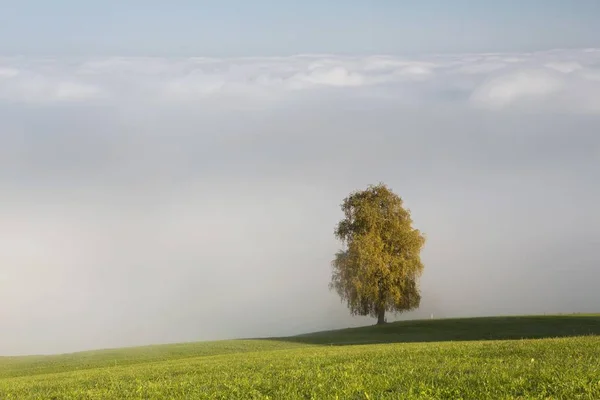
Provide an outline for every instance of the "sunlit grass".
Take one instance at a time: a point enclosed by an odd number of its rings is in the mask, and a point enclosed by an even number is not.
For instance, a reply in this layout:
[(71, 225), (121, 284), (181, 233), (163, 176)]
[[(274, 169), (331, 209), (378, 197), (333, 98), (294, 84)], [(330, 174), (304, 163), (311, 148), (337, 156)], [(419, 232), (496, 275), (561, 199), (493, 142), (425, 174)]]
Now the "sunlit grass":
[[(1, 359), (0, 399), (246, 399), (255, 398), (288, 399), (414, 399), (530, 399), (600, 399), (600, 316), (579, 316), (574, 317), (540, 317), (540, 329), (547, 338), (519, 340), (515, 322), (520, 318), (475, 319), (411, 322), (309, 335), (278, 340), (255, 340), (196, 343), (81, 353), (61, 356)], [(466, 341), (474, 334), (464, 326), (480, 325), (480, 334), (487, 335), (484, 322), (497, 333), (504, 331), (512, 340), (486, 340)], [(446, 339), (455, 341), (429, 341), (431, 330), (447, 328)], [(359, 337), (366, 340), (370, 337), (381, 344), (339, 345)], [(536, 317), (519, 320), (531, 336)], [(408, 330), (415, 343), (399, 343)], [(565, 326), (569, 326), (572, 333), (586, 336), (551, 338), (555, 336), (568, 336)], [(424, 334), (423, 341), (414, 336), (420, 328)], [(468, 338), (456, 337), (461, 330)]]

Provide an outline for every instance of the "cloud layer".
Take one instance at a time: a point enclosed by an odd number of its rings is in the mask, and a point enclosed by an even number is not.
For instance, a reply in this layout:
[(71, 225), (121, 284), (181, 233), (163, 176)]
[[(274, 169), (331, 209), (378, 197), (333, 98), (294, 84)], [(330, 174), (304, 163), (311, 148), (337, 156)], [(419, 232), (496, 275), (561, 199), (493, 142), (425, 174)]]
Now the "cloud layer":
[(351, 318), (334, 294), (327, 291), (331, 259), (339, 245), (332, 236), (341, 200), (351, 191), (383, 180), (402, 196), (413, 213), (415, 224), (427, 234), (422, 308), (408, 317), (591, 311), (600, 299), (596, 290), (600, 217), (596, 209), (600, 196), (596, 176), (600, 166), (600, 51), (590, 49), (520, 54), (479, 54), (432, 56), (419, 59), (309, 55), (281, 58), (203, 59), (112, 58), (108, 59), (0, 59), (0, 319), (3, 333), (0, 354), (56, 352), (102, 347), (260, 335), (280, 335), (366, 323), (369, 319)]
[(296, 91), (304, 92), (327, 89), (352, 89), (355, 93), (397, 97), (409, 96), (412, 101), (460, 101), (475, 107), (507, 108), (517, 105), (562, 107), (572, 112), (599, 113), (597, 94), (600, 87), (600, 51), (593, 49), (576, 51), (552, 51), (523, 54), (483, 54), (432, 56), (417, 60), (386, 56), (350, 57), (311, 55), (277, 58), (209, 59), (114, 58), (93, 60), (37, 59), (12, 58), (0, 59), (0, 99), (8, 102), (27, 103), (84, 102), (103, 101), (111, 104), (117, 101), (156, 102), (195, 101), (220, 99), (242, 101), (258, 98), (278, 101), (280, 97)]

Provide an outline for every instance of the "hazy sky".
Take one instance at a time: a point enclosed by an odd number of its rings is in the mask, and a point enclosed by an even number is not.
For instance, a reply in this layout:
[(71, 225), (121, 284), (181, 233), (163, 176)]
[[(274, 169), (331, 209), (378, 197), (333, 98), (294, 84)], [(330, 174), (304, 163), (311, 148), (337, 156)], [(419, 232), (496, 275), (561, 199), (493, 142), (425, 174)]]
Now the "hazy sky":
[(285, 0), (220, 0), (216, 1), (196, 0), (114, 0), (92, 1), (66, 0), (0, 0), (0, 54), (15, 55), (46, 55), (69, 54), (87, 55), (196, 56), (254, 56), (291, 55), (301, 53), (390, 53), (528, 51), (553, 48), (596, 47), (600, 34), (600, 3), (596, 0), (479, 0), (376, 0), (372, 1), (356, 0), (305, 1)]
[[(596, 1), (572, 1), (518, 2), (476, 4), (436, 2), (321, 3), (257, 2), (202, 7), (183, 1), (168, 7), (160, 2), (101, 2), (3, 2), (0, 23), (0, 103), (0, 354), (54, 353), (94, 348), (239, 337), (283, 335), (372, 323), (371, 319), (350, 317), (344, 305), (329, 289), (330, 261), (339, 247), (332, 232), (342, 215), (339, 205), (349, 192), (383, 180), (400, 195), (412, 211), (415, 226), (427, 234), (422, 307), (406, 318), (599, 311), (600, 247), (600, 57)], [(547, 47), (578, 47), (582, 49), (542, 50)], [(335, 55), (285, 55), (328, 52)], [(517, 25), (501, 27), (508, 19)]]

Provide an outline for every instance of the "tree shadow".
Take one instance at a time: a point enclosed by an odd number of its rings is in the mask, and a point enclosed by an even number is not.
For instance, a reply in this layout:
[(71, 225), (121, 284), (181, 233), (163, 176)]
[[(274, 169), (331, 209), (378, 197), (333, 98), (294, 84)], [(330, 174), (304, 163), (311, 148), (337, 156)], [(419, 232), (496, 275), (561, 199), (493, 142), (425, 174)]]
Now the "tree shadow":
[(404, 321), (390, 323), (380, 326), (371, 326), (313, 333), (289, 337), (277, 338), (267, 338), (273, 340), (305, 344), (338, 346), (368, 344), (460, 341), (510, 340), (553, 338), (600, 335), (600, 314), (574, 314), (572, 315), (533, 316), (493, 317)]

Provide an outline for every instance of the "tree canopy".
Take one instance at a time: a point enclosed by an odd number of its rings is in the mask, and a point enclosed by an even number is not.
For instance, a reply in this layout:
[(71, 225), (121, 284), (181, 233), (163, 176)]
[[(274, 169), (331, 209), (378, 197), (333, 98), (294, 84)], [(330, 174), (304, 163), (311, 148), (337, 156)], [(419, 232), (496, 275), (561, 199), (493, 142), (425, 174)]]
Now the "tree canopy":
[(410, 211), (403, 207), (403, 200), (384, 184), (370, 185), (366, 190), (356, 191), (345, 198), (341, 206), (345, 216), (338, 224), (335, 230), (335, 236), (344, 244), (343, 249), (337, 252), (332, 263), (332, 274), (330, 289), (335, 289), (342, 299), (346, 301), (352, 314), (376, 317), (378, 325), (385, 323), (385, 311), (396, 312), (408, 311), (418, 307), (421, 299), (418, 281), (424, 267), (420, 257), (420, 252), (425, 242), (425, 236), (417, 229), (413, 228)]

